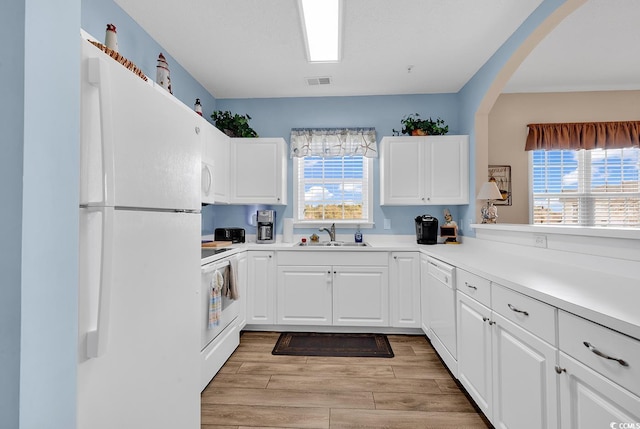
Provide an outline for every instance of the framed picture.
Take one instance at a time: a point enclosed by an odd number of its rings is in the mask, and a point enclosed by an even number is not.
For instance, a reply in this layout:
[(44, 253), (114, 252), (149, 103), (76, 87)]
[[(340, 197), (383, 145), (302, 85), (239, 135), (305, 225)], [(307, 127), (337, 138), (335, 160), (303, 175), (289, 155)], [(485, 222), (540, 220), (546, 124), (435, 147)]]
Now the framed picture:
[(503, 200), (495, 200), (493, 205), (512, 206), (511, 166), (508, 165), (488, 165), (488, 181), (495, 181), (503, 197)]

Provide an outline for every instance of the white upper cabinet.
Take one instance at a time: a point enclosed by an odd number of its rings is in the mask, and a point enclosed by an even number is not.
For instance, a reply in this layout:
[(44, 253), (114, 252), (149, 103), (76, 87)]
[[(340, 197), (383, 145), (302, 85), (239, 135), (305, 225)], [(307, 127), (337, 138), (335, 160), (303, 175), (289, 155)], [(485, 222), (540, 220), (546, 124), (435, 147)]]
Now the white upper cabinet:
[[(202, 148), (201, 195), (201, 202), (205, 204), (212, 204), (216, 202), (225, 202), (218, 198), (217, 189), (222, 183), (222, 179), (228, 183), (228, 180), (219, 169), (224, 166), (225, 162), (221, 160), (218, 151), (218, 145), (226, 143), (228, 147), (228, 137), (221, 132), (202, 117), (199, 126), (199, 134)], [(227, 151), (227, 159), (228, 157), (228, 149)]]
[(212, 135), (212, 139), (208, 144), (214, 160), (214, 170), (213, 174), (214, 190), (214, 199), (216, 203), (230, 203), (230, 183), (229, 179), (230, 175), (230, 138), (213, 126), (215, 132)]
[(266, 204), (287, 205), (287, 162), (286, 157), (287, 153), (285, 140), (281, 138), (232, 138), (230, 152), (231, 179), (230, 186), (230, 202), (234, 204)]
[(380, 201), (382, 205), (424, 205), (469, 204), (469, 138), (465, 135), (445, 135), (441, 136), (411, 137), (413, 136), (385, 137), (381, 140), (380, 163)]

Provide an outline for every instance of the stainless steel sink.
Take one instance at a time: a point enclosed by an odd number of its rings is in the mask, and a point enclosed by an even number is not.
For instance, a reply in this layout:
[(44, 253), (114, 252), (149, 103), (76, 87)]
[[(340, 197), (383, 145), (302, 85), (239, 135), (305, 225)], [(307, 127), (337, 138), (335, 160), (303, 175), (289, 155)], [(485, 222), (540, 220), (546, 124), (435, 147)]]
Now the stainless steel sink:
[(329, 241), (323, 242), (318, 242), (298, 243), (298, 246), (313, 247), (369, 247), (369, 244), (364, 242), (359, 243), (353, 242)]

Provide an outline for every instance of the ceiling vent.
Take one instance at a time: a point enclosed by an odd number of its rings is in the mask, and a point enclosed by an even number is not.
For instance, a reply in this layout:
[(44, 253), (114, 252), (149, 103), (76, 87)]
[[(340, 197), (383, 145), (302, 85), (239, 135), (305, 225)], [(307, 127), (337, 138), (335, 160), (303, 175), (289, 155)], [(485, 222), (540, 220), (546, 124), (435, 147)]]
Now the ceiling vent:
[(306, 78), (307, 83), (309, 86), (322, 85), (327, 85), (331, 84), (331, 77), (309, 77), (311, 78)]

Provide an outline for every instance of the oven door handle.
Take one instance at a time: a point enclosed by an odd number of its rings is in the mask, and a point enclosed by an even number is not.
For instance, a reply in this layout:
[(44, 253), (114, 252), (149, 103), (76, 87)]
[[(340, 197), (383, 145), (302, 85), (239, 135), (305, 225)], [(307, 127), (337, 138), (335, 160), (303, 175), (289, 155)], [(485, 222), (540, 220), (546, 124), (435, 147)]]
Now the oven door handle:
[(216, 270), (222, 269), (228, 266), (230, 266), (230, 262), (231, 261), (227, 260), (223, 262), (216, 262), (212, 263), (202, 266), (202, 274), (207, 274), (212, 272)]

